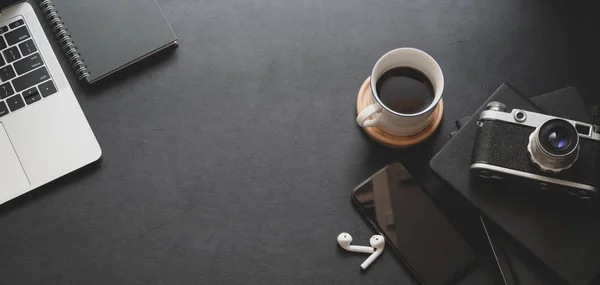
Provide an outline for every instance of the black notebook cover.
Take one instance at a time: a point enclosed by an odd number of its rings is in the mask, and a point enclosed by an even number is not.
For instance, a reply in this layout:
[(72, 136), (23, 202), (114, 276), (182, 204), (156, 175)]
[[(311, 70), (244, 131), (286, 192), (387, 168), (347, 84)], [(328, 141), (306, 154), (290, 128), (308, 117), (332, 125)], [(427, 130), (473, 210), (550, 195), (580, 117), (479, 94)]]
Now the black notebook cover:
[[(589, 284), (600, 270), (600, 213), (598, 205), (590, 204), (596, 202), (582, 201), (569, 196), (550, 193), (540, 193), (530, 189), (523, 189), (516, 185), (497, 182), (484, 181), (471, 177), (469, 170), (472, 149), (477, 128), (475, 124), (480, 112), (485, 109), (488, 102), (500, 101), (508, 105), (510, 109), (517, 108), (540, 112), (544, 112), (508, 85), (503, 84), (439, 153), (430, 161), (431, 168), (478, 208), (566, 281), (572, 284)], [(580, 110), (582, 103), (561, 103), (555, 92), (548, 101), (541, 97), (535, 100), (548, 109), (548, 113), (552, 115), (557, 114), (567, 118), (585, 121), (585, 108)], [(559, 90), (565, 99), (579, 94), (574, 88)]]
[[(57, 35), (58, 40), (72, 64), (78, 77), (92, 83), (163, 49), (176, 44), (177, 39), (173, 31), (155, 0), (50, 0), (49, 2), (38, 0), (41, 7)], [(60, 23), (65, 27), (57, 27)], [(72, 56), (79, 55), (77, 59)], [(72, 47), (67, 44), (72, 42)]]
[(588, 113), (589, 108), (585, 105), (581, 96), (575, 87), (568, 87), (563, 89), (562, 89), (532, 98), (531, 101), (542, 110), (548, 114), (555, 116), (583, 122), (592, 123), (591, 115)]

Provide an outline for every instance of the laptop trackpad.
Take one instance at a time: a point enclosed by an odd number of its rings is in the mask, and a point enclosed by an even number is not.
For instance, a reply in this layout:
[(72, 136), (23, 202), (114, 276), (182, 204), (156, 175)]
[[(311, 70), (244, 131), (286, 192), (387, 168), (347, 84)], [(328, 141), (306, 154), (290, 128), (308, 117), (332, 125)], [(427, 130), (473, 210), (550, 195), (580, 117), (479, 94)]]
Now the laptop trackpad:
[(30, 184), (27, 178), (20, 162), (11, 143), (2, 123), (0, 123), (0, 204), (18, 196), (30, 190)]

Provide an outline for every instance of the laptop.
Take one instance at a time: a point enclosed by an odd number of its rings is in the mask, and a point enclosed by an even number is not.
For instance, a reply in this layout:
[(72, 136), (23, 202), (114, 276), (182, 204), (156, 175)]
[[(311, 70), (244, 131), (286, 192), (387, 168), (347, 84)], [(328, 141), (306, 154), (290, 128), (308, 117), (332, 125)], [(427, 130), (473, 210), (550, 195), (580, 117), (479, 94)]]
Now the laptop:
[(0, 0), (0, 183), (0, 205), (27, 192), (37, 188), (99, 159), (101, 155), (101, 149), (85, 117), (35, 13), (32, 6), (24, 1), (12, 0)]

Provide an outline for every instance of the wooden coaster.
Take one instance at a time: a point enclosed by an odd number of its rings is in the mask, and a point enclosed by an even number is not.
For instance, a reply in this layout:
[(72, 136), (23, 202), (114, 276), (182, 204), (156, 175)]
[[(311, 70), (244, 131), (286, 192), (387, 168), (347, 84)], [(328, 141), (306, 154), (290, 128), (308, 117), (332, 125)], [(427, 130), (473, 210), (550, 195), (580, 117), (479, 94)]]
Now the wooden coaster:
[[(403, 148), (412, 146), (421, 142), (431, 136), (438, 127), (441, 122), (443, 114), (444, 105), (443, 98), (439, 103), (436, 109), (430, 119), (430, 122), (424, 130), (417, 134), (410, 136), (396, 136), (388, 134), (376, 127), (363, 128), (365, 131), (372, 139), (385, 146), (395, 148)], [(357, 115), (365, 108), (373, 103), (373, 99), (370, 84), (370, 76), (363, 84), (358, 94), (357, 101)]]

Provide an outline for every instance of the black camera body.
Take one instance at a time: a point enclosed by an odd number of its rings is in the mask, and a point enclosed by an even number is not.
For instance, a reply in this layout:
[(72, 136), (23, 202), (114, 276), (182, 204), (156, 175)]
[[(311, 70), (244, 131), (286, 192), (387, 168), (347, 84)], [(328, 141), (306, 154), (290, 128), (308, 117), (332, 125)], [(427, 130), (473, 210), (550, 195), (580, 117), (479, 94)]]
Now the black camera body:
[(516, 179), (527, 185), (536, 187), (542, 190), (557, 190), (586, 199), (599, 195), (600, 159), (600, 127), (589, 124), (518, 109), (507, 112), (505, 104), (493, 102), (488, 105), (488, 109), (482, 112), (477, 123), (478, 129), (476, 140), (472, 155), (471, 172), (483, 178), (492, 179)]

